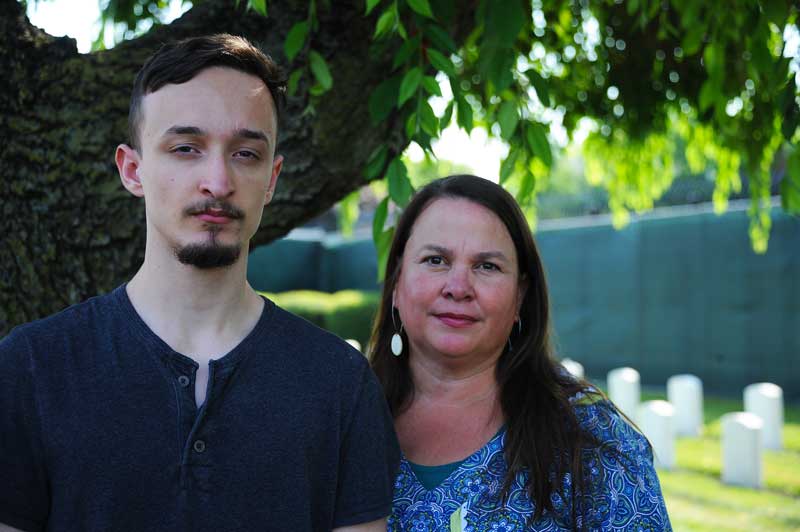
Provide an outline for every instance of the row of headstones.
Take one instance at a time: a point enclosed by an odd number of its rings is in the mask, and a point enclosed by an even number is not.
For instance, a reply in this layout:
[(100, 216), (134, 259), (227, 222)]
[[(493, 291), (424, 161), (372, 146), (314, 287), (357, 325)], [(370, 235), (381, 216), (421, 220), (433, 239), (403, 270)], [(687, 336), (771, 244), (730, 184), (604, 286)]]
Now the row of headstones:
[[(641, 390), (639, 372), (632, 368), (626, 367), (612, 370), (607, 375), (608, 396), (626, 416), (635, 421), (653, 446), (656, 466), (666, 469), (673, 469), (676, 463), (675, 442), (677, 436), (698, 437), (703, 431), (703, 396), (702, 381), (694, 375), (674, 375), (667, 380), (667, 401), (657, 400), (640, 403)], [(744, 412), (731, 412), (722, 416), (722, 481), (729, 484), (760, 488), (763, 481), (763, 449), (781, 450), (782, 446), (782, 433), (784, 418), (783, 393), (780, 387), (771, 383), (755, 383), (744, 388)], [(561, 364), (572, 374), (583, 379), (584, 371), (582, 365), (566, 358)]]

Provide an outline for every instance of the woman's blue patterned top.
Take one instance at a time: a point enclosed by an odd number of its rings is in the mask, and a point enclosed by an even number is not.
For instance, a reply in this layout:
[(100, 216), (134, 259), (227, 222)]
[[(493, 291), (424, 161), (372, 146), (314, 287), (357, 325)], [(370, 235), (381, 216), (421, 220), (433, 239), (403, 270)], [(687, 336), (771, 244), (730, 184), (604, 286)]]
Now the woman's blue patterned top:
[(544, 532), (580, 529), (594, 531), (657, 531), (672, 530), (653, 463), (651, 448), (647, 440), (625, 421), (613, 405), (606, 400), (593, 401), (581, 393), (573, 402), (579, 423), (602, 443), (599, 449), (588, 449), (583, 452), (583, 464), (588, 490), (579, 500), (576, 523), (571, 522), (572, 480), (569, 474), (564, 477), (563, 491), (552, 495), (553, 512), (546, 511), (535, 522), (527, 522), (535, 509), (525, 489), (527, 473), (518, 473), (505, 505), (500, 503), (500, 496), (507, 467), (503, 452), (505, 429), (467, 459), (436, 488), (427, 491), (418, 481), (407, 460), (403, 457), (395, 486), (393, 509), (388, 521), (388, 531), (393, 532), (508, 532), (515, 531)]

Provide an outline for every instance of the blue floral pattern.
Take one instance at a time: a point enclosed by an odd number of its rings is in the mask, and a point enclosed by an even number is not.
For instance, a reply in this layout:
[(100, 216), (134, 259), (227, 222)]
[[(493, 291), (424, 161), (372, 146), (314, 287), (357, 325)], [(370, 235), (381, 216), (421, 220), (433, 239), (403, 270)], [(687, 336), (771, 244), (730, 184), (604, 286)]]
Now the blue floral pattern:
[(593, 531), (672, 531), (652, 460), (652, 451), (647, 440), (630, 425), (607, 400), (591, 401), (588, 396), (580, 394), (572, 401), (579, 423), (602, 443), (599, 448), (585, 450), (583, 454), (584, 474), (589, 491), (578, 500), (577, 523), (572, 522), (572, 477), (565, 475), (562, 493), (553, 493), (551, 499), (554, 511), (545, 511), (538, 520), (530, 522), (535, 508), (525, 489), (528, 473), (522, 472), (517, 475), (505, 504), (499, 502), (507, 466), (503, 453), (505, 430), (501, 431), (484, 446), (469, 457), (435, 489), (428, 490), (418, 481), (407, 460), (403, 457), (396, 481), (393, 509), (388, 521), (388, 531), (393, 532), (550, 532), (571, 530), (578, 528)]

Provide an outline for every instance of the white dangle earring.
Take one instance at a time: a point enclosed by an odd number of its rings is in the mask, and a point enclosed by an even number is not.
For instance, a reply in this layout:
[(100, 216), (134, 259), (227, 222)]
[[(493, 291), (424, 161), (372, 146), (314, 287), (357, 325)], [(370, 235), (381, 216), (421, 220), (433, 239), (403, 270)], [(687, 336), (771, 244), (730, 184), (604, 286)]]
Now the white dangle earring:
[(395, 320), (395, 310), (394, 301), (393, 301), (391, 310), (393, 327), (395, 331), (391, 338), (390, 347), (393, 354), (396, 357), (401, 355), (403, 351), (403, 340), (401, 334), (403, 330), (403, 326), (402, 321), (398, 332)]

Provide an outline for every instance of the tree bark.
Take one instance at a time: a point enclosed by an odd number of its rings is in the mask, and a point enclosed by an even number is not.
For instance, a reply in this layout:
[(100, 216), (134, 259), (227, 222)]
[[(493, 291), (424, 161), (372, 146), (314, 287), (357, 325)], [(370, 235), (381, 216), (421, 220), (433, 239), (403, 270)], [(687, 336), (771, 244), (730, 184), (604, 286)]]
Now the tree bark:
[[(96, 294), (107, 292), (133, 275), (143, 259), (145, 226), (143, 202), (128, 194), (121, 186), (113, 160), (115, 145), (125, 141), (128, 105), (133, 78), (144, 61), (163, 41), (222, 31), (244, 35), (289, 69), (283, 53), (283, 40), (294, 23), (307, 17), (307, 1), (269, 2), (269, 19), (236, 7), (231, 0), (205, 0), (170, 25), (157, 26), (142, 37), (121, 43), (112, 50), (80, 55), (72, 38), (53, 38), (30, 24), (18, 0), (0, 0), (0, 198), (2, 211), (0, 241), (0, 337), (17, 325), (52, 313)], [(366, 103), (372, 88), (391, 70), (391, 51), (376, 55), (368, 50), (375, 20), (363, 16), (363, 1), (348, 0), (320, 13), (320, 27), (313, 37), (313, 47), (325, 55), (334, 77), (334, 88), (319, 99), (310, 114), (307, 76), (301, 82), (296, 95), (290, 99), (279, 132), (278, 151), (286, 157), (274, 199), (266, 211), (252, 245), (267, 243), (320, 213), (366, 182), (362, 170), (376, 146), (385, 143), (394, 154), (404, 149), (400, 123), (395, 115), (377, 125), (371, 123)], [(295, 67), (306, 62), (302, 53), (295, 61)]]

